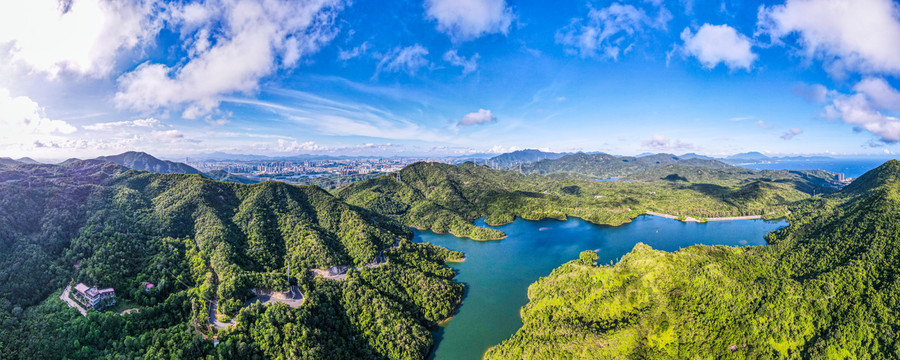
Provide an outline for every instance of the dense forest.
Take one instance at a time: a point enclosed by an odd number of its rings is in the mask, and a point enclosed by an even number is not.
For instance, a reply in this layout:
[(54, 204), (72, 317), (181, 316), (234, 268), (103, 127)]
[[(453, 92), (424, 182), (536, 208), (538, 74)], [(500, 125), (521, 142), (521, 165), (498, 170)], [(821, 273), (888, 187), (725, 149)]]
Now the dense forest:
[[(95, 159), (55, 165), (30, 165), (15, 162), (0, 166), (0, 353), (4, 359), (189, 358), (301, 358), (334, 359), (359, 358), (422, 359), (433, 344), (428, 328), (453, 313), (463, 297), (463, 285), (453, 281), (454, 272), (442, 264), (463, 255), (427, 244), (412, 244), (410, 230), (390, 218), (344, 203), (320, 188), (269, 182), (252, 185), (218, 182), (199, 175), (147, 173)], [(89, 311), (85, 317), (58, 299), (61, 290), (72, 281), (116, 289), (118, 305), (106, 311)], [(281, 303), (245, 306), (254, 288), (286, 291), (289, 285), (296, 285), (305, 296), (303, 305), (293, 309)], [(338, 265), (358, 266), (342, 280), (313, 279), (309, 269)], [(222, 330), (209, 326), (210, 300), (219, 305), (212, 308), (219, 318), (234, 319), (234, 325)], [(380, 266), (367, 268), (380, 254), (388, 260)], [(207, 338), (214, 336), (221, 342), (216, 348)], [(143, 282), (157, 285), (146, 291)], [(138, 310), (124, 314), (119, 311), (131, 308)]]
[[(517, 217), (530, 219), (578, 217), (597, 224), (621, 225), (649, 210), (678, 216), (711, 217), (753, 215), (779, 216), (786, 213), (790, 203), (807, 198), (814, 193), (832, 192), (837, 188), (830, 184), (831, 174), (819, 171), (756, 171), (733, 167), (720, 163), (714, 167), (696, 165), (692, 166), (667, 162), (656, 163), (619, 181), (596, 181), (584, 174), (567, 172), (548, 175), (526, 175), (513, 171), (503, 171), (468, 163), (459, 166), (422, 162), (408, 166), (398, 173), (355, 183), (336, 192), (337, 196), (349, 203), (389, 216), (408, 226), (482, 240), (503, 238), (504, 234), (498, 230), (475, 226), (473, 220), (485, 216), (488, 224), (495, 225), (511, 222)], [(573, 156), (594, 156), (583, 154), (564, 156), (558, 161)], [(688, 162), (710, 160), (692, 159)]]
[(528, 293), (530, 301), (522, 310), (524, 325), (512, 338), (486, 352), (487, 359), (499, 359), (694, 358), (699, 354), (712, 358), (791, 358), (828, 359), (900, 357), (900, 316), (900, 281), (896, 270), (900, 260), (900, 162), (893, 160), (869, 172), (838, 193), (799, 202), (791, 207), (790, 225), (767, 236), (770, 245), (754, 247), (694, 246), (672, 253), (656, 251), (640, 243), (614, 266), (596, 266), (596, 255), (589, 251), (530, 286)]

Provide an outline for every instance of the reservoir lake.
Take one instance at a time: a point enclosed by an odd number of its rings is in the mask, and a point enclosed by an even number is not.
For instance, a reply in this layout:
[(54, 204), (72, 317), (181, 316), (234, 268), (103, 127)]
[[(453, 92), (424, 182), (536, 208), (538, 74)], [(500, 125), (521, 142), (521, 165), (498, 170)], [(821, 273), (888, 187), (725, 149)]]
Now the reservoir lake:
[[(600, 264), (610, 264), (615, 262), (640, 242), (659, 250), (673, 251), (696, 244), (742, 246), (766, 244), (764, 235), (788, 224), (784, 221), (744, 220), (703, 223), (684, 223), (674, 220), (645, 215), (634, 219), (631, 223), (616, 227), (594, 225), (580, 219), (531, 221), (520, 219), (506, 225), (495, 227), (509, 235), (505, 239), (497, 241), (477, 241), (417, 230), (413, 241), (430, 243), (466, 253), (466, 261), (449, 265), (458, 273), (456, 280), (466, 285), (466, 294), (458, 311), (451, 320), (433, 330), (435, 346), (429, 359), (444, 360), (480, 359), (486, 350), (508, 338), (521, 327), (520, 308), (527, 304), (527, 287), (564, 263), (577, 258), (580, 252), (586, 250), (597, 250)], [(486, 226), (482, 219), (475, 222), (480, 226)]]

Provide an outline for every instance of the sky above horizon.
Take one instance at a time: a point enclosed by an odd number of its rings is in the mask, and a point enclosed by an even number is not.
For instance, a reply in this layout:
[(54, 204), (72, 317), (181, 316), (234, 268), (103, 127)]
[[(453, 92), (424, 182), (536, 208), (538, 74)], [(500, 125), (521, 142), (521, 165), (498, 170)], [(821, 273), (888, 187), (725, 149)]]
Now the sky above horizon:
[(285, 156), (298, 154), (395, 155), (439, 156), (505, 152), (529, 148), (561, 152), (594, 151), (628, 155), (651, 152), (723, 155), (749, 151), (779, 154), (891, 155), (900, 150), (900, 6), (891, 0), (673, 0), (595, 1), (434, 0), (394, 1), (355, 0), (210, 0), (206, 1), (0, 0), (0, 156), (45, 158), (91, 157), (135, 150), (168, 157), (220, 152)]

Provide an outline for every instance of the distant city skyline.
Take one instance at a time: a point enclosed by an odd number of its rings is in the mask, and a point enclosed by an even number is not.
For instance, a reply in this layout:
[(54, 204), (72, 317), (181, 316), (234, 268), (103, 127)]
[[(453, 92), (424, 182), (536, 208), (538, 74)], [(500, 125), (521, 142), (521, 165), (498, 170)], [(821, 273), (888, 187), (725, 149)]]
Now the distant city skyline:
[(558, 152), (600, 152), (630, 156), (646, 152), (722, 156), (754, 150), (771, 155), (856, 155), (892, 157), (900, 148), (900, 6), (892, 0), (780, 0), (776, 1), (696, 0), (575, 1), (555, 2), (496, 0), (341, 1), (235, 0), (179, 1), (36, 0), (0, 2), (0, 157), (47, 159), (87, 158), (135, 150), (170, 159), (217, 152), (279, 156), (299, 155), (452, 156), (531, 149)]

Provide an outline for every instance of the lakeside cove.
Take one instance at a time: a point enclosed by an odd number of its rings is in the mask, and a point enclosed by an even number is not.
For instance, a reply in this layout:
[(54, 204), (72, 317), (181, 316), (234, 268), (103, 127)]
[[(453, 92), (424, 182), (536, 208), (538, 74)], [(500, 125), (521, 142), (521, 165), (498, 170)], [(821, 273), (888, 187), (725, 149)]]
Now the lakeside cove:
[[(649, 215), (640, 216), (621, 226), (595, 225), (579, 218), (563, 220), (547, 219), (535, 221), (518, 218), (511, 223), (495, 227), (508, 235), (504, 241), (478, 241), (425, 231), (416, 231), (414, 242), (427, 242), (464, 253), (466, 261), (462, 263), (446, 263), (458, 273), (456, 280), (466, 285), (466, 293), (460, 309), (432, 331), (436, 343), (429, 359), (479, 359), (487, 349), (507, 339), (521, 327), (520, 309), (528, 302), (527, 290), (530, 285), (566, 262), (576, 259), (582, 250), (597, 250), (598, 264), (607, 265), (615, 262), (640, 242), (659, 250), (672, 251), (698, 244), (736, 246), (765, 245), (764, 235), (787, 224), (784, 220), (770, 221), (758, 219), (704, 223), (687, 223)], [(482, 218), (474, 222), (478, 226), (488, 226)]]

